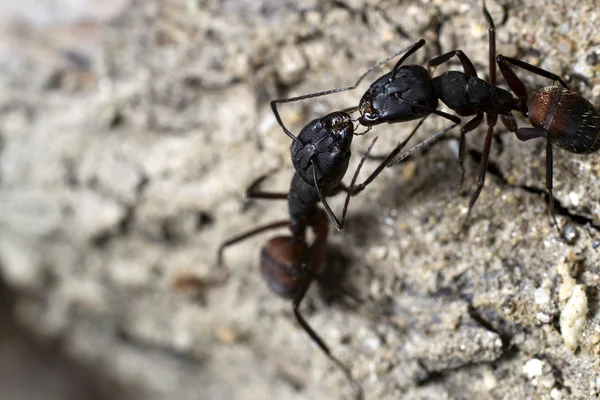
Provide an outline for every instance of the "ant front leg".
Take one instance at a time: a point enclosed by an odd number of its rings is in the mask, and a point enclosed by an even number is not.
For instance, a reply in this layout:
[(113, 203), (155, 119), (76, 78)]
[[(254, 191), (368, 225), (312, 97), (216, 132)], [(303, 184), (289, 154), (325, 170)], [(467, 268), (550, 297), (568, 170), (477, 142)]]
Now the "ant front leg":
[(414, 152), (442, 138), (445, 133), (458, 125), (458, 123), (453, 124), (437, 132), (422, 142), (418, 143), (408, 150), (401, 154), (398, 154), (407, 143), (419, 127), (424, 119), (423, 118), (407, 139), (399, 144), (364, 182), (357, 186), (352, 192), (352, 196), (356, 195), (362, 191), (369, 184), (375, 179), (384, 167), (390, 167), (399, 163), (410, 156)]
[[(453, 122), (453, 124), (437, 132), (427, 139), (419, 143), (403, 153), (392, 158), (385, 166), (390, 167), (402, 161), (415, 151), (439, 139), (448, 131), (461, 124), (461, 120), (459, 117), (444, 112), (419, 105), (408, 101), (404, 99), (398, 99), (398, 100), (406, 103), (413, 107), (424, 109), (430, 113), (440, 116)], [(420, 125), (418, 125), (409, 137), (413, 134)], [(402, 146), (402, 143), (397, 146)]]
[(382, 171), (400, 152), (406, 145), (414, 135), (428, 116), (423, 117), (406, 139), (398, 144), (385, 158), (380, 164), (367, 179), (357, 186), (350, 192), (353, 197), (358, 194), (364, 190)]
[(246, 199), (259, 199), (282, 200), (288, 200), (288, 192), (267, 192), (257, 189), (260, 185), (269, 175), (263, 175), (255, 180), (247, 189), (245, 195)]
[(552, 144), (547, 131), (540, 128), (520, 128), (515, 133), (518, 139), (522, 141), (525, 141), (538, 138), (546, 138), (546, 188), (548, 195), (548, 211), (559, 234), (562, 239), (566, 240), (564, 234), (560, 228), (554, 214), (553, 178), (553, 151)]
[[(415, 151), (439, 139), (448, 131), (460, 124), (461, 120), (457, 117), (447, 113), (421, 106), (415, 103), (410, 102), (403, 99), (397, 99), (414, 107), (426, 110), (431, 113), (420, 120), (416, 126), (406, 139), (398, 144), (385, 158), (375, 170), (371, 174), (367, 179), (353, 189), (351, 194), (354, 196), (363, 191), (382, 171), (385, 167), (389, 167), (398, 163), (406, 158)], [(434, 134), (429, 138), (412, 147), (412, 148), (401, 154), (400, 153), (421, 126), (424, 121), (430, 114), (436, 114), (452, 121), (455, 123)]]

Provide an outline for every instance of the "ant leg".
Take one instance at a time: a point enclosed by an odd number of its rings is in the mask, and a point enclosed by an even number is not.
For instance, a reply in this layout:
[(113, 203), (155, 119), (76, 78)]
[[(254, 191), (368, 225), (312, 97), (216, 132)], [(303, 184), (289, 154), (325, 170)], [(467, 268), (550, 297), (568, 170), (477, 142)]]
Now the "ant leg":
[(538, 128), (521, 128), (516, 131), (516, 135), (519, 140), (524, 141), (539, 138), (546, 138), (546, 187), (548, 194), (548, 202), (549, 212), (555, 226), (558, 231), (561, 238), (565, 239), (564, 235), (557, 222), (554, 212), (553, 180), (553, 153), (552, 144), (550, 140), (548, 132), (546, 130)]
[(519, 128), (515, 133), (518, 139), (522, 141), (527, 141), (532, 139), (541, 138), (548, 138), (548, 133), (546, 130), (539, 128)]
[(268, 199), (279, 200), (288, 199), (288, 193), (276, 192), (267, 192), (258, 190), (258, 186), (269, 176), (267, 175), (263, 175), (254, 181), (247, 189), (245, 195), (246, 199)]
[(504, 114), (500, 115), (500, 118), (504, 126), (511, 132), (516, 133), (518, 128), (517, 123), (512, 113), (507, 113), (509, 114)]
[(466, 145), (466, 134), (475, 129), (480, 125), (483, 120), (483, 113), (478, 113), (474, 118), (469, 121), (462, 127), (460, 132), (459, 153), (459, 162), (461, 171), (461, 175), (460, 182), (458, 188), (462, 187), (464, 181), (465, 171), (464, 164)]
[(314, 159), (310, 160), (313, 166), (313, 176), (315, 187), (316, 188), (321, 202), (338, 231), (342, 231), (344, 226), (348, 206), (350, 197), (352, 194), (355, 182), (367, 156), (378, 138), (376, 136), (361, 159), (352, 179), (350, 186), (347, 190), (347, 194), (342, 212), (341, 223), (337, 218), (329, 206), (323, 193), (318, 183), (316, 172), (317, 168)]
[[(467, 215), (461, 227), (465, 230), (471, 215), (473, 207), (481, 193), (485, 183), (485, 178), (488, 166), (493, 137), (493, 133), (498, 117), (497, 115), (487, 113), (487, 121), (488, 129), (483, 148), (479, 174), (477, 180), (477, 186), (476, 190), (470, 198)], [(487, 8), (484, 0), (482, 2), (482, 10), (489, 25), (488, 31), (489, 39), (489, 81), (492, 86), (497, 86), (496, 65), (496, 39), (494, 22)]]
[(355, 389), (357, 399), (363, 399), (363, 394), (362, 389), (358, 383), (353, 377), (348, 367), (332, 354), (329, 348), (325, 343), (309, 325), (300, 313), (299, 308), (301, 302), (309, 286), (305, 285), (296, 295), (293, 300), (293, 311), (295, 318), (312, 340), (325, 354), (344, 374), (351, 384)]
[(248, 238), (256, 235), (266, 231), (284, 227), (289, 227), (291, 224), (289, 220), (281, 220), (261, 226), (235, 236), (227, 240), (220, 245), (218, 250), (218, 254), (217, 261), (218, 265), (222, 265), (223, 253), (225, 248), (235, 244), (244, 240)]
[[(386, 166), (389, 167), (398, 163), (407, 157), (413, 152), (426, 145), (442, 137), (443, 134), (461, 123), (461, 121), (459, 117), (440, 111), (416, 104), (403, 99), (398, 99), (413, 107), (420, 108), (426, 110), (431, 114), (435, 114), (454, 122), (454, 124), (436, 133), (429, 138), (416, 145), (403, 154), (391, 158), (391, 160), (386, 162)], [(362, 188), (358, 191), (365, 189), (363, 188), (374, 179), (376, 175), (375, 172), (380, 173), (376, 171), (362, 184), (358, 186)], [(401, 146), (402, 144), (397, 145)]]
[(304, 262), (301, 267), (302, 269), (302, 273), (309, 275), (312, 279), (316, 281), (320, 284), (328, 289), (333, 291), (343, 296), (350, 298), (355, 302), (359, 304), (364, 304), (363, 300), (354, 294), (340, 286), (333, 286), (330, 282), (325, 279), (321, 273), (315, 272), (308, 268), (309, 267)]
[(363, 191), (367, 185), (371, 183), (382, 171), (388, 164), (392, 160), (396, 157), (414, 135), (428, 116), (423, 117), (406, 139), (398, 144), (385, 158), (380, 164), (366, 180), (360, 184), (355, 187), (351, 193), (353, 196)]
[[(541, 68), (532, 65), (523, 61), (509, 57), (502, 56), (501, 61), (502, 60), (505, 61), (520, 68), (524, 69), (538, 75), (552, 80), (561, 84), (564, 88), (569, 89), (568, 85), (557, 75)], [(497, 57), (500, 58), (501, 54)]]
[[(384, 59), (379, 61), (367, 69), (357, 80), (354, 85), (309, 94), (290, 98), (271, 100), (270, 105), (273, 113), (278, 123), (284, 131), (286, 135), (299, 144), (302, 145), (298, 138), (290, 132), (284, 124), (277, 109), (277, 104), (288, 103), (327, 95), (355, 89), (366, 76), (371, 72), (382, 65), (401, 54), (406, 53), (409, 55), (416, 51), (415, 47), (420, 48), (426, 43), (422, 38), (420, 41), (403, 49), (400, 50)], [(406, 56), (401, 59), (404, 60)]]
[(474, 66), (470, 60), (462, 50), (454, 50), (436, 57), (430, 60), (427, 65), (427, 69), (430, 70), (430, 73), (434, 71), (436, 67), (447, 61), (455, 56), (459, 58), (464, 71), (466, 75), (470, 76), (477, 77), (477, 73)]
[(433, 134), (432, 136), (417, 144), (405, 152), (397, 156), (386, 166), (390, 167), (404, 160), (414, 152), (430, 144), (435, 141), (442, 139), (443, 135), (448, 131), (454, 128), (460, 124), (458, 123), (454, 123)]
[(549, 204), (548, 211), (559, 234), (562, 239), (566, 241), (566, 238), (561, 230), (555, 217), (554, 210), (553, 182), (553, 153), (552, 144), (549, 137), (547, 137), (546, 140), (546, 188), (548, 192)]
[(489, 26), (488, 30), (489, 40), (489, 80), (492, 86), (497, 86), (496, 69), (496, 40), (495, 25), (490, 13), (487, 8), (484, 0), (482, 2), (482, 9), (484, 16), (488, 22)]
[(525, 86), (518, 76), (514, 72), (508, 63), (503, 55), (498, 55), (496, 59), (501, 72), (509, 87), (515, 94), (519, 100), (517, 106), (521, 113), (528, 116), (528, 99), (527, 90)]
[(420, 39), (420, 40), (411, 46), (407, 51), (400, 59), (397, 63), (392, 70), (392, 74), (390, 78), (390, 82), (395, 76), (396, 71), (397, 71), (401, 66), (405, 60), (425, 45), (426, 41), (424, 39)]
[(467, 215), (461, 227), (465, 230), (471, 215), (473, 207), (481, 193), (484, 186), (491, 148), (494, 128), (498, 116), (488, 114), (488, 130), (486, 135), (482, 153), (482, 157), (481, 161), (479, 174), (477, 180), (477, 189), (470, 198)]
[(363, 155), (355, 172), (351, 181), (350, 187), (348, 189), (342, 213), (342, 221), (344, 221), (349, 203), (350, 197), (354, 195), (354, 190), (355, 185), (359, 172), (363, 165), (367, 157), (378, 138), (379, 137), (375, 137)]

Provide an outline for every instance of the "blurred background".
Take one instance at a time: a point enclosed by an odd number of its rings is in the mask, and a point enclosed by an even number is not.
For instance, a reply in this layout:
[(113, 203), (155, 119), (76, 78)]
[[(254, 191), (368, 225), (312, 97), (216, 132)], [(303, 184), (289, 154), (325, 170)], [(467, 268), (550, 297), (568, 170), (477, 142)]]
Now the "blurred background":
[[(254, 179), (269, 172), (265, 190), (287, 191), (293, 171), (289, 155), (289, 143), (270, 111), (269, 100), (350, 85), (373, 63), (424, 37), (428, 44), (406, 62), (422, 64), (443, 52), (461, 48), (474, 63), (480, 77), (488, 77), (488, 29), (479, 2), (359, 0), (318, 1), (172, 0), (0, 0), (0, 385), (3, 399), (348, 399), (353, 391), (344, 377), (297, 326), (288, 303), (270, 292), (258, 273), (258, 250), (272, 232), (227, 249), (224, 268), (215, 265), (218, 245), (241, 231), (287, 216), (285, 202), (245, 201), (243, 192)], [(555, 149), (554, 175), (557, 217), (571, 242), (560, 241), (548, 215), (544, 193), (545, 141), (520, 142), (498, 123), (488, 178), (466, 235), (458, 234), (476, 178), (485, 128), (469, 133), (466, 183), (458, 190), (457, 129), (445, 140), (381, 175), (365, 192), (351, 201), (346, 230), (331, 234), (327, 260), (328, 277), (365, 301), (360, 306), (314, 284), (303, 304), (303, 314), (362, 385), (367, 399), (484, 398), (596, 398), (600, 393), (600, 301), (600, 188), (598, 155), (578, 156)], [(600, 105), (600, 10), (596, 1), (487, 1), (497, 27), (497, 51), (555, 72), (595, 105)], [(357, 104), (370, 82), (391, 68), (394, 62), (369, 76), (357, 90), (281, 106), (286, 125), (295, 133), (313, 118)], [(384, 155), (416, 125), (412, 122), (380, 127), (354, 140), (351, 172), (373, 136), (380, 136), (372, 154)], [(580, 314), (574, 339), (566, 345), (559, 318), (564, 308)], [(431, 116), (418, 133), (421, 140), (445, 126), (447, 121)], [(530, 91), (552, 83), (517, 70)], [(379, 164), (368, 159), (361, 174), (363, 178)], [(330, 202), (338, 215), (344, 200), (340, 196)], [(581, 295), (567, 308), (575, 286)], [(454, 61), (437, 72), (461, 67)]]

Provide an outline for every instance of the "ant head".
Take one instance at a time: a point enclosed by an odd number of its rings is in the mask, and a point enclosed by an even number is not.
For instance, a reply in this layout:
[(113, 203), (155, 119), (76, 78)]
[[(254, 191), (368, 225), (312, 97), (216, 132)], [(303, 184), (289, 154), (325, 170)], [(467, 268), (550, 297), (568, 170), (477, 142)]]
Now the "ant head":
[(354, 127), (350, 115), (344, 112), (334, 112), (322, 118), (322, 122), (328, 134), (331, 135), (337, 148), (341, 150), (349, 151), (354, 131)]
[(305, 282), (306, 275), (301, 272), (300, 266), (307, 248), (306, 243), (291, 236), (278, 236), (269, 240), (266, 245), (262, 248), (261, 255), (261, 273), (263, 278), (271, 289), (276, 293), (285, 298), (292, 298), (298, 290)]
[(428, 114), (437, 107), (438, 99), (429, 74), (426, 69), (418, 65), (405, 65), (382, 76), (375, 81), (364, 94), (359, 103), (360, 118), (359, 123), (364, 126), (372, 126), (383, 123), (392, 123), (409, 121), (421, 118)]

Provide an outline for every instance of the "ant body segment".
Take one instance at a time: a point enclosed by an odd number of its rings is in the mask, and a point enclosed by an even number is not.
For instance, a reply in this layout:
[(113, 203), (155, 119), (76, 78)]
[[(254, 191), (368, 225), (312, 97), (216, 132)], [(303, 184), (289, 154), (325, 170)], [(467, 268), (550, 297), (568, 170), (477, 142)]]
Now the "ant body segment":
[[(277, 104), (297, 101), (355, 89), (368, 73), (393, 58), (404, 53), (392, 70), (375, 80), (361, 98), (359, 105), (339, 112), (349, 119), (349, 112), (360, 111), (358, 122), (369, 130), (374, 126), (383, 123), (395, 123), (422, 119), (406, 140), (398, 144), (364, 182), (356, 185), (351, 194), (357, 195), (387, 167), (397, 164), (417, 149), (438, 139), (446, 132), (462, 122), (459, 117), (437, 110), (439, 100), (461, 117), (474, 116), (460, 129), (459, 162), (461, 171), (460, 186), (464, 180), (465, 172), (464, 165), (467, 134), (481, 125), (485, 114), (487, 127), (475, 189), (469, 201), (468, 211), (462, 225), (467, 226), (474, 206), (484, 188), (494, 132), (498, 119), (522, 141), (543, 137), (547, 138), (546, 159), (546, 187), (549, 197), (549, 210), (555, 225), (562, 236), (553, 212), (552, 173), (552, 144), (577, 154), (590, 154), (600, 149), (600, 114), (588, 101), (572, 90), (556, 75), (522, 61), (496, 54), (495, 24), (483, 0), (483, 13), (489, 24), (489, 81), (480, 79), (470, 59), (460, 50), (454, 50), (431, 59), (425, 68), (418, 65), (403, 65), (404, 61), (426, 44), (423, 39), (372, 66), (351, 86), (285, 99), (272, 100), (271, 107), (278, 123), (293, 142), (291, 148), (294, 168), (306, 182), (315, 187), (328, 214), (338, 230), (343, 230), (343, 220), (339, 222), (324, 198), (332, 187), (340, 189), (339, 180), (325, 181), (326, 174), (319, 173), (323, 163), (327, 169), (339, 162), (340, 171), (347, 167), (349, 152), (338, 158), (319, 157), (319, 151), (327, 146), (314, 129), (315, 120), (308, 124), (297, 138), (286, 128), (277, 110)], [(404, 153), (399, 153), (429, 114), (436, 114), (449, 120), (453, 123)], [(522, 81), (513, 72), (512, 65), (559, 82), (564, 88), (547, 87), (536, 91), (530, 101)], [(464, 71), (448, 71), (436, 77), (430, 77), (436, 67), (457, 56)], [(519, 112), (529, 119), (534, 128), (518, 128), (513, 111)], [(497, 85), (496, 64), (516, 97)]]
[[(261, 274), (271, 290), (283, 297), (291, 300), (295, 318), (312, 340), (323, 352), (333, 362), (342, 370), (356, 391), (357, 399), (362, 399), (362, 389), (352, 376), (347, 366), (334, 356), (326, 344), (306, 321), (300, 312), (300, 305), (313, 280), (321, 281), (322, 272), (325, 267), (325, 254), (329, 225), (327, 213), (317, 206), (321, 198), (320, 190), (308, 183), (296, 172), (292, 179), (289, 193), (272, 193), (254, 191), (254, 187), (262, 181), (264, 177), (259, 178), (248, 190), (249, 197), (275, 199), (287, 198), (288, 204), (289, 219), (273, 222), (250, 230), (225, 241), (218, 249), (218, 264), (222, 265), (223, 253), (226, 248), (258, 234), (274, 229), (288, 227), (292, 235), (272, 237), (261, 250)], [(346, 128), (341, 131), (350, 135), (345, 138), (351, 140), (353, 132), (348, 132), (344, 116), (337, 113), (332, 113), (314, 124), (339, 123)], [(367, 156), (377, 139), (375, 137), (358, 165), (347, 193), (342, 221), (345, 215), (351, 192), (359, 172)], [(326, 193), (330, 195), (341, 190), (343, 185), (339, 183)], [(343, 176), (346, 170), (335, 164), (332, 171)], [(312, 243), (307, 243), (307, 232), (310, 228), (314, 236)]]

